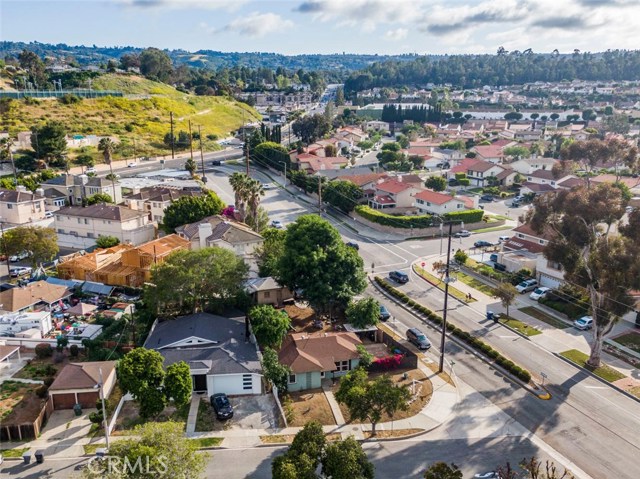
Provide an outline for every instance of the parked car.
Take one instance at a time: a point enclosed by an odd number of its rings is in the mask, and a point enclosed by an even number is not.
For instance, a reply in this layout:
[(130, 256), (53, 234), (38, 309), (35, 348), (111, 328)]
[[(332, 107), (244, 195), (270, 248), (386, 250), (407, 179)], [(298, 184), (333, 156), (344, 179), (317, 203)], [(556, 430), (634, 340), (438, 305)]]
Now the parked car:
[(90, 173), (96, 173), (97, 171), (95, 167), (87, 167), (85, 171), (85, 173), (89, 174)]
[(279, 220), (274, 220), (271, 222), (271, 226), (277, 229), (283, 229), (284, 227), (283, 223)]
[(10, 256), (9, 260), (11, 261), (9, 262), (17, 262), (27, 258), (30, 256), (30, 252), (26, 251), (24, 251), (14, 255)]
[(390, 313), (384, 305), (380, 305), (380, 318), (379, 316), (380, 321), (386, 321), (391, 318), (391, 314)]
[(480, 198), (481, 201), (489, 202), (493, 202), (495, 198), (491, 195), (482, 195)]
[(10, 269), (10, 276), (16, 278), (23, 275), (29, 274), (33, 271), (31, 267), (15, 267)]
[(488, 472), (478, 473), (474, 475), (474, 479), (501, 479), (499, 473), (495, 471), (486, 471)]
[(134, 162), (129, 162), (131, 163), (128, 163), (127, 167), (129, 168), (133, 168), (137, 166), (138, 165)]
[(471, 234), (471, 232), (467, 230), (464, 229), (457, 232), (453, 235), (454, 238), (469, 237)]
[(511, 239), (511, 237), (509, 236), (500, 236), (499, 238), (499, 242), (502, 243), (507, 241)]
[(542, 298), (545, 298), (547, 294), (551, 289), (547, 287), (538, 287), (530, 294), (530, 298), (537, 301), (538, 300)]
[(213, 408), (216, 413), (216, 417), (220, 420), (225, 420), (233, 418), (233, 408), (226, 394), (222, 393), (218, 393), (211, 396), (210, 400)]
[(50, 211), (46, 211), (45, 214), (45, 218), (53, 218), (54, 216), (54, 212)]
[(277, 186), (272, 183), (262, 183), (262, 188), (265, 190), (269, 190), (277, 188), (275, 187)]
[(517, 208), (521, 206), (521, 203), (518, 201), (514, 200), (508, 205), (513, 208)]
[(588, 330), (592, 328), (593, 326), (593, 318), (590, 316), (584, 316), (574, 321), (574, 324), (573, 322), (575, 328), (581, 330)]
[(474, 243), (474, 247), (478, 248), (487, 247), (493, 246), (493, 243), (483, 240), (479, 240)]
[(407, 330), (406, 336), (408, 341), (409, 341), (421, 350), (427, 350), (432, 346), (426, 335), (416, 328), (411, 328)]
[(536, 289), (538, 285), (538, 281), (534, 279), (528, 279), (530, 280), (525, 280), (520, 283), (516, 286), (516, 289), (519, 293), (523, 294)]
[(389, 277), (394, 281), (398, 283), (404, 284), (408, 282), (409, 280), (409, 276), (405, 273), (398, 271), (392, 271), (389, 273)]
[(359, 250), (359, 246), (358, 243), (351, 241), (347, 242), (346, 241), (346, 246), (353, 248), (357, 250)]
[(210, 164), (212, 166), (221, 166), (222, 163), (221, 160), (212, 160)]

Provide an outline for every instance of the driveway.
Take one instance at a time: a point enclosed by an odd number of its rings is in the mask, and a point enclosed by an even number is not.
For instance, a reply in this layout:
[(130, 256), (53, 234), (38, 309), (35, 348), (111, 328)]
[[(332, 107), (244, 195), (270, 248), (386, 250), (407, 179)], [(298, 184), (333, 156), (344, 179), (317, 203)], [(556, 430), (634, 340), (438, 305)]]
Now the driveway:
[(213, 422), (213, 430), (228, 430), (263, 429), (281, 427), (280, 416), (274, 399), (272, 395), (261, 395), (255, 396), (238, 396), (229, 398), (234, 410), (234, 415), (231, 420), (221, 421), (214, 419), (213, 412), (211, 418)]

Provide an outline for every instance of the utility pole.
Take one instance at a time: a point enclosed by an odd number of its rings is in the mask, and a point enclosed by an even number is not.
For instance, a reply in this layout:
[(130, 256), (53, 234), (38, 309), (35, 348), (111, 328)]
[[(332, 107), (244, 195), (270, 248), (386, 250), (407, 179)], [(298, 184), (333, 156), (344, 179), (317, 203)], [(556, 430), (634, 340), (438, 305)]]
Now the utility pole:
[(109, 449), (110, 445), (109, 431), (108, 427), (104, 395), (104, 385), (102, 371), (99, 367), (99, 375), (100, 383), (97, 385), (99, 386), (100, 398), (102, 403), (103, 423), (105, 435), (106, 445), (107, 449)]
[(444, 363), (445, 345), (448, 299), (449, 294), (448, 294), (450, 278), (450, 266), (451, 244), (453, 222), (449, 222), (447, 257), (444, 283), (445, 281), (444, 295), (445, 293), (444, 302), (443, 318), (442, 325), (441, 336), (440, 353), (438, 374), (444, 371)]
[(4, 228), (3, 223), (0, 219), (0, 229), (2, 237), (2, 241), (3, 251), (2, 251), (5, 257), (7, 266), (7, 275), (10, 279), (10, 273), (11, 267), (10, 262), (9, 255), (6, 248), (7, 247), (6, 242), (4, 236)]
[(198, 125), (199, 140), (200, 154), (201, 159), (202, 179), (205, 184), (207, 180), (205, 174), (205, 169), (203, 152), (202, 137), (201, 129), (201, 125)]
[(171, 131), (170, 129), (171, 137), (171, 149), (172, 159), (175, 159), (175, 144), (174, 131), (173, 114), (174, 113), (170, 112), (170, 125)]
[(245, 144), (246, 148), (245, 154), (246, 160), (246, 174), (248, 178), (250, 176), (249, 161), (250, 151), (249, 153), (250, 147), (248, 142)]
[(319, 215), (322, 216), (322, 197), (321, 178), (322, 177), (318, 176), (318, 201)]
[(193, 162), (193, 143), (191, 123), (191, 120), (188, 120), (189, 133), (190, 149), (190, 157)]

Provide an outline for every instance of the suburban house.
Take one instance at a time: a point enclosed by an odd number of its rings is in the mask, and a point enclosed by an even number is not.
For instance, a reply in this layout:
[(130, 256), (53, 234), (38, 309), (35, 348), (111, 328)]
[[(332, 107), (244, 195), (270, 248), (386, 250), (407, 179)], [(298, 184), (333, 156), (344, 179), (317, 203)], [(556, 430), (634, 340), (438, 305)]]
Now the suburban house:
[(365, 123), (365, 130), (373, 130), (377, 132), (386, 132), (390, 131), (390, 126), (388, 122), (385, 122), (377, 120), (373, 120)]
[(279, 307), (283, 306), (284, 302), (293, 299), (294, 295), (287, 287), (281, 285), (272, 277), (266, 277), (262, 278), (253, 278), (246, 281), (245, 289), (252, 299), (255, 304), (271, 304), (275, 307)]
[(452, 196), (448, 194), (440, 193), (430, 190), (423, 190), (415, 195), (415, 206), (421, 214), (443, 214), (457, 211), (461, 211), (465, 209), (465, 202), (461, 199)]
[(0, 189), (0, 222), (18, 225), (22, 225), (43, 219), (45, 218), (45, 199), (41, 191), (38, 193), (33, 193), (29, 191), (22, 185), (18, 185), (16, 190)]
[[(516, 172), (502, 166), (483, 160), (479, 160), (468, 167), (466, 174), (469, 179), (472, 186), (478, 186), (483, 187), (489, 185), (487, 179), (492, 178), (496, 178), (497, 183), (507, 185), (513, 183), (513, 179), (515, 178)], [(506, 174), (505, 171), (511, 172)]]
[(355, 334), (346, 332), (328, 333), (295, 333), (288, 336), (279, 352), (279, 362), (292, 370), (288, 380), (288, 390), (293, 391), (320, 388), (322, 379), (330, 379), (338, 377), (357, 367), (359, 363), (359, 354), (356, 347), (362, 343)]
[(59, 263), (57, 267), (59, 277), (63, 279), (70, 279), (99, 282), (107, 285), (139, 287), (151, 280), (151, 269), (153, 265), (162, 263), (173, 252), (190, 248), (189, 241), (175, 234), (174, 234), (153, 240), (137, 247), (127, 244), (105, 249), (100, 249), (82, 256), (77, 256)]
[(55, 213), (55, 227), (58, 234), (58, 244), (62, 247), (85, 249), (95, 245), (95, 240), (101, 236), (113, 236), (117, 238), (123, 243), (130, 243), (136, 245), (149, 241), (155, 237), (155, 226), (150, 223), (146, 212), (132, 210), (123, 206), (104, 204), (97, 204), (86, 207), (63, 207)]
[(146, 187), (141, 189), (138, 193), (130, 195), (124, 198), (126, 206), (134, 210), (147, 212), (149, 217), (149, 221), (159, 223), (163, 222), (165, 209), (178, 199), (184, 196), (200, 196), (203, 194), (199, 191), (161, 187)]
[(538, 170), (551, 170), (558, 161), (554, 159), (540, 156), (533, 157), (519, 160), (510, 163), (509, 166), (517, 172), (523, 175), (527, 175)]
[(315, 174), (324, 170), (333, 170), (342, 168), (348, 165), (349, 159), (345, 157), (323, 157), (310, 154), (300, 154), (298, 157), (298, 169), (304, 171), (308, 174)]
[(412, 207), (414, 202), (413, 197), (419, 190), (411, 183), (394, 179), (388, 179), (375, 185), (375, 192), (373, 196), (369, 201), (369, 206), (375, 209), (398, 208), (405, 208)]
[(156, 320), (144, 345), (145, 348), (157, 350), (164, 358), (165, 367), (180, 361), (185, 361), (190, 367), (194, 392), (206, 392), (208, 397), (218, 392), (229, 395), (262, 394), (262, 372), (257, 347), (250, 339), (244, 317), (230, 318), (204, 313), (198, 313), (160, 322)]
[(71, 297), (73, 292), (65, 286), (51, 284), (46, 281), (35, 281), (23, 286), (10, 288), (4, 291), (0, 292), (0, 313), (32, 311), (40, 311), (41, 310), (50, 311), (53, 306)]
[(534, 255), (535, 262), (536, 276), (541, 286), (555, 288), (563, 283), (564, 274), (560, 265), (546, 259), (543, 255), (544, 249), (553, 235), (549, 230), (542, 233), (537, 233), (527, 224), (523, 224), (513, 230), (514, 234), (508, 241), (503, 244), (504, 251), (525, 251)]
[(355, 184), (363, 190), (363, 198), (370, 198), (374, 196), (377, 183), (382, 179), (387, 177), (387, 173), (364, 173), (364, 174), (340, 176), (334, 178), (341, 181), (348, 181)]
[(30, 334), (27, 336), (41, 338), (53, 329), (53, 325), (50, 311), (39, 311), (37, 312), (29, 312), (5, 314), (0, 317), (0, 333), (14, 333), (16, 337), (20, 337), (22, 333), (31, 330), (35, 330), (39, 333), (34, 335)]
[(116, 204), (122, 202), (122, 189), (120, 183), (116, 181), (114, 190), (114, 182), (105, 178), (95, 177), (90, 177), (86, 175), (77, 175), (63, 174), (59, 176), (46, 181), (41, 186), (45, 195), (47, 205), (56, 208), (61, 208), (67, 206), (81, 206), (83, 201), (89, 197), (99, 193), (109, 195)]
[(481, 145), (475, 146), (470, 150), (476, 153), (476, 158), (483, 161), (487, 162), (496, 163), (501, 163), (505, 160), (505, 155), (503, 152), (503, 145), (494, 143), (490, 145)]
[(255, 252), (263, 243), (263, 237), (254, 231), (247, 225), (219, 215), (215, 215), (203, 219), (198, 222), (180, 226), (176, 230), (177, 234), (191, 243), (191, 250), (197, 250), (212, 246), (216, 246), (231, 250), (238, 256), (248, 259), (253, 258)]
[(537, 196), (554, 191), (555, 191), (555, 187), (550, 184), (546, 183), (545, 184), (539, 183), (535, 183), (526, 181), (521, 184), (520, 195), (533, 194)]
[(573, 176), (565, 173), (560, 177), (556, 178), (551, 170), (552, 169), (544, 170), (540, 169), (526, 175), (526, 180), (528, 183), (541, 184), (549, 184), (555, 188), (557, 184)]
[(95, 386), (101, 383), (103, 384), (103, 393), (105, 399), (109, 397), (116, 383), (116, 367), (117, 361), (99, 361), (91, 362), (69, 363), (62, 369), (48, 390), (51, 401), (55, 410), (66, 409), (72, 409), (75, 404), (79, 404), (84, 408), (96, 408), (96, 402), (100, 397), (100, 388)]

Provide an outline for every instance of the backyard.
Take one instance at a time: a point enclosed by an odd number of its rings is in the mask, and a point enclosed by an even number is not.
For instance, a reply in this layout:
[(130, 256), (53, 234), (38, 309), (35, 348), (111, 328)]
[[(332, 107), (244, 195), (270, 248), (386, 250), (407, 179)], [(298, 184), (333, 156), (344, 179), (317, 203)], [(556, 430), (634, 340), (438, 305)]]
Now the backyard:
[(3, 424), (15, 423), (16, 424), (32, 422), (35, 420), (42, 409), (45, 400), (40, 398), (36, 394), (36, 390), (42, 385), (38, 384), (30, 384), (8, 380), (0, 384), (0, 419)]

